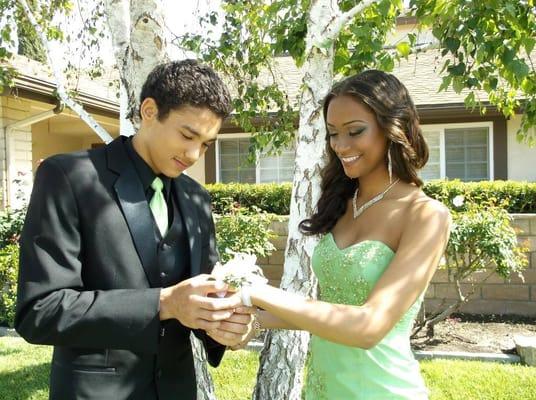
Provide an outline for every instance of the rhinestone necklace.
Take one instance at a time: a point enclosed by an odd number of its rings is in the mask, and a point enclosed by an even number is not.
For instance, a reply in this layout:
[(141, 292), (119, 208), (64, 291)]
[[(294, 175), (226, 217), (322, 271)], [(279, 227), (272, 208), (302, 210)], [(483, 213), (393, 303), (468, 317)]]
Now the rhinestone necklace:
[(388, 186), (385, 190), (368, 201), (359, 207), (357, 207), (357, 198), (359, 190), (359, 186), (356, 190), (354, 194), (352, 203), (353, 207), (353, 218), (355, 219), (361, 215), (365, 211), (373, 205), (379, 201), (383, 199), (386, 194), (395, 184), (399, 182), (400, 179), (396, 179), (395, 181)]

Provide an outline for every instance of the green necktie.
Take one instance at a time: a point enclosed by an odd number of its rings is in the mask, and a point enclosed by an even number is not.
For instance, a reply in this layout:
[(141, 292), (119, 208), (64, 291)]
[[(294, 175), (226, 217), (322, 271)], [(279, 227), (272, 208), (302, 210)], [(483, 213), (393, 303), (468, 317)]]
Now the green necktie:
[(157, 225), (163, 238), (167, 232), (168, 226), (168, 216), (167, 205), (162, 191), (163, 187), (163, 181), (158, 177), (156, 177), (151, 184), (151, 188), (155, 191), (151, 199), (149, 204)]

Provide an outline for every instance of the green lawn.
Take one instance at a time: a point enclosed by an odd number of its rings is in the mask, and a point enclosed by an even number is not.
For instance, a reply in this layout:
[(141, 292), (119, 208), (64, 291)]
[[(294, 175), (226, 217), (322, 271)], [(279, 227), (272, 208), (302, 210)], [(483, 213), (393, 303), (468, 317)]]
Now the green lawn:
[[(536, 400), (536, 368), (517, 365), (505, 365), (493, 363), (435, 360), (421, 362), (423, 373), (431, 393), (431, 400)], [(49, 347), (28, 345), (21, 338), (0, 338), (0, 400), (46, 400), (48, 396), (47, 386), (51, 351)], [(219, 400), (234, 400), (249, 399), (253, 388), (258, 364), (257, 353), (241, 351), (227, 353), (221, 367), (211, 370), (215, 381), (217, 395)]]

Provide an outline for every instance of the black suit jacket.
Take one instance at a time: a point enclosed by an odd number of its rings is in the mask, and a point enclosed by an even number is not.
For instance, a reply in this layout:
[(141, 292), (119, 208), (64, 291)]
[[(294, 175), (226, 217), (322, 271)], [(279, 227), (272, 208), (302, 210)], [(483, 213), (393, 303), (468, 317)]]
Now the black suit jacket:
[[(44, 161), (38, 168), (21, 240), (16, 329), (29, 343), (54, 345), (51, 373), (50, 398), (59, 400), (80, 399), (161, 399), (195, 399), (196, 385), (188, 329), (175, 320), (159, 322), (159, 297), (161, 285), (158, 268), (154, 265), (156, 254), (152, 217), (143, 188), (135, 169), (125, 150), (124, 137), (119, 137), (107, 146), (89, 151), (54, 156)], [(218, 258), (215, 245), (214, 224), (211, 216), (209, 195), (200, 185), (185, 175), (181, 175), (173, 181), (188, 234), (191, 259), (191, 276), (210, 272)], [(225, 347), (216, 345), (201, 332), (195, 332), (204, 341), (211, 365), (218, 365)]]

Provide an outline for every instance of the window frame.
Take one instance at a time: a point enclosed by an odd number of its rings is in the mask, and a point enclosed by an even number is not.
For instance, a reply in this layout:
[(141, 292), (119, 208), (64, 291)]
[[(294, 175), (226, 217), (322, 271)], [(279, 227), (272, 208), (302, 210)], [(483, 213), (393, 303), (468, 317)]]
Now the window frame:
[[(220, 146), (220, 142), (231, 139), (235, 139), (250, 138), (250, 135), (246, 133), (229, 133), (224, 135), (224, 137), (218, 137), (215, 144), (216, 146), (216, 182), (221, 184), (221, 176), (220, 165), (221, 161)], [(255, 165), (255, 183), (259, 183), (258, 169), (258, 165)]]
[[(243, 133), (232, 133), (220, 134), (215, 143), (216, 147), (215, 151), (216, 163), (216, 182), (221, 184), (221, 177), (220, 164), (221, 160), (220, 147), (220, 142), (225, 140), (236, 139), (250, 138), (251, 136), (250, 134), (241, 132)], [(258, 157), (255, 166), (255, 183), (260, 185), (260, 161)]]
[[(446, 151), (445, 130), (451, 129), (470, 128), (481, 128), (483, 127), (488, 128), (488, 157), (489, 177), (484, 180), (494, 181), (494, 162), (493, 121), (483, 121), (481, 122), (449, 123), (429, 124), (421, 124), (421, 128), (423, 132), (430, 128), (429, 130), (439, 130), (439, 142), (440, 158), (439, 162), (440, 168), (440, 177), (435, 179), (447, 179), (446, 174)], [(452, 180), (456, 178), (448, 178)]]

